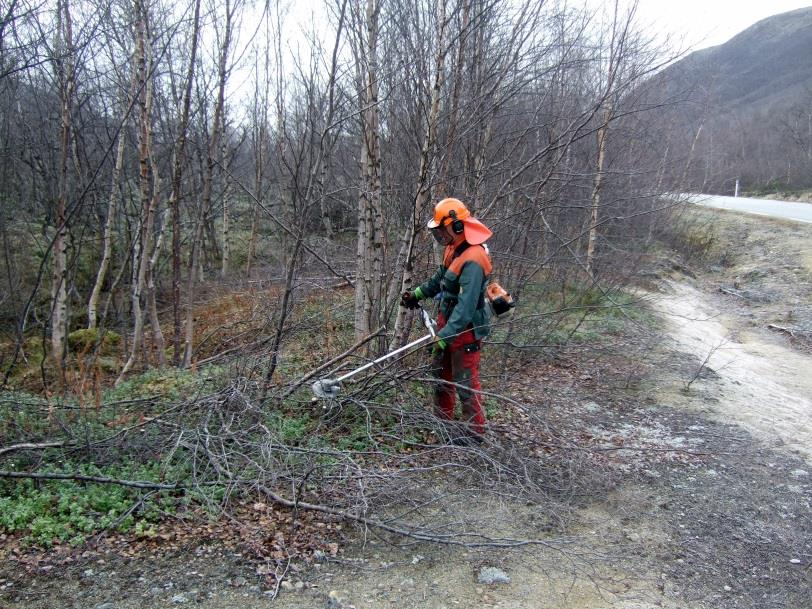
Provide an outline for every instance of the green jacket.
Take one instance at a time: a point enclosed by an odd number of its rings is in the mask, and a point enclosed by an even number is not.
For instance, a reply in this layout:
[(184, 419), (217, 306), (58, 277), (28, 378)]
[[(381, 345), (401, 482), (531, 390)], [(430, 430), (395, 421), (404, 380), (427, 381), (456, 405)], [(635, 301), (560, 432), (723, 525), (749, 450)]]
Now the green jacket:
[(492, 268), (489, 256), (482, 245), (470, 245), (455, 258), (454, 254), (461, 244), (446, 246), (443, 263), (432, 277), (419, 286), (420, 296), (426, 298), (431, 298), (441, 293), (440, 311), (447, 323), (438, 333), (438, 337), (449, 342), (472, 325), (475, 337), (480, 340), (490, 333), (490, 314), (485, 302), (485, 292), (488, 277)]

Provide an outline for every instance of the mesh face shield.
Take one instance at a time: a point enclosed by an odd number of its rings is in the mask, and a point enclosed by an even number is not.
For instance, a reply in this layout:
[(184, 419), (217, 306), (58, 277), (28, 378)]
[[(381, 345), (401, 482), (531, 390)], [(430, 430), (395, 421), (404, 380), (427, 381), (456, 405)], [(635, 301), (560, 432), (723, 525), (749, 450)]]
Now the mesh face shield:
[(451, 244), (453, 240), (453, 238), (449, 233), (446, 226), (438, 226), (440, 227), (431, 228), (430, 230), (432, 235), (436, 241), (440, 244), (445, 246)]

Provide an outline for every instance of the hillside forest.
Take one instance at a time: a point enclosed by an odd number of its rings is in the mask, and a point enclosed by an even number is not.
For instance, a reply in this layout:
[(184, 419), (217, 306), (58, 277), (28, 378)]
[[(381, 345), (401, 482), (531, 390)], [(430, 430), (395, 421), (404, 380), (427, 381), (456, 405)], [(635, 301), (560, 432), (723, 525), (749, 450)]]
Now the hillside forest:
[[(338, 376), (419, 336), (423, 329), (411, 311), (398, 305), (401, 293), (436, 270), (439, 251), (424, 228), (438, 199), (457, 196), (495, 233), (489, 244), (496, 276), (519, 303), (512, 319), (496, 322), (487, 346), (486, 392), (489, 415), (508, 407), (520, 409), (523, 423), (544, 430), (544, 410), (523, 409), (505, 388), (535, 362), (562, 354), (620, 351), (627, 335), (645, 321), (629, 282), (662, 242), (702, 248), (702, 234), (687, 229), (682, 205), (662, 196), (695, 186), (696, 138), (668, 117), (683, 108), (691, 88), (658, 86), (654, 77), (685, 53), (639, 27), (634, 3), (607, 2), (597, 11), (554, 0), (328, 0), (314, 7), (312, 25), (303, 28), (282, 3), (241, 0), (110, 0), (9, 0), (0, 16), (0, 527), (24, 545), (78, 545), (104, 530), (150, 536), (167, 516), (216, 518), (260, 498), (283, 508), (309, 510), (422, 540), (461, 534), (452, 523), (428, 523), (414, 505), (431, 505), (426, 464), (446, 438), (427, 404), (431, 389), (422, 350), (385, 364), (347, 384), (336, 401), (315, 401), (309, 385), (323, 376)], [(533, 443), (450, 458), (447, 477), (488, 479), (491, 491), (538, 498), (570, 483), (573, 463), (559, 463)]]

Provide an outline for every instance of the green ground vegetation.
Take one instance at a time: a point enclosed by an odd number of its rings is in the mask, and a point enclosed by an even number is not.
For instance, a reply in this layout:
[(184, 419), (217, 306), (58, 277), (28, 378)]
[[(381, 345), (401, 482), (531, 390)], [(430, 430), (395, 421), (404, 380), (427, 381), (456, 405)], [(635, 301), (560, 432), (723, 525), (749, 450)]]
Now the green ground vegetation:
[[(22, 438), (35, 442), (62, 440), (72, 449), (55, 448), (35, 453), (21, 452), (16, 460), (5, 459), (3, 468), (52, 474), (76, 474), (121, 480), (177, 484), (185, 490), (161, 491), (75, 480), (3, 479), (0, 483), (0, 530), (19, 535), (27, 543), (43, 546), (59, 543), (78, 544), (101, 531), (118, 531), (150, 536), (162, 517), (191, 509), (216, 515), (233, 491), (210, 470), (202, 473), (206, 482), (199, 485), (201, 473), (194, 455), (182, 446), (163, 453), (154, 426), (144, 425), (133, 445), (99, 452), (93, 447), (106, 446), (106, 439), (183, 404), (200, 402), (228, 392), (235, 379), (249, 369), (260, 375), (268, 361), (258, 360), (249, 365), (243, 359), (239, 365), (207, 366), (198, 370), (150, 369), (102, 391), (95, 403), (86, 396), (69, 396), (56, 400), (18, 391), (0, 394), (0, 445), (7, 446)], [(390, 382), (360, 380), (345, 387), (345, 396), (361, 389), (363, 398), (334, 403), (312, 402), (309, 382), (281, 401), (278, 396), (266, 402), (241, 433), (256, 434), (256, 446), (266, 442), (293, 448), (275, 466), (292, 473), (315, 468), (307, 483), (315, 485), (346, 465), (345, 460), (409, 451), (431, 440), (432, 429), (412, 423), (404, 427), (404, 416), (411, 408), (424, 412), (430, 400), (430, 387), (419, 381), (408, 381), (408, 392)], [(492, 340), (554, 349), (568, 343), (585, 344), (610, 340), (631, 324), (648, 324), (650, 316), (634, 294), (617, 289), (604, 290), (579, 284), (547, 281), (527, 286), (518, 299), (517, 313), (509, 324), (496, 324)], [(284, 342), (275, 381), (285, 383), (299, 378), (354, 343), (351, 294), (326, 292), (323, 298), (309, 298), (290, 320), (290, 338)], [(82, 330), (70, 334), (71, 351), (114, 353), (121, 340), (116, 334)], [(202, 409), (188, 408), (174, 424), (185, 425), (193, 436), (202, 426), (211, 429), (230, 419), (206, 419)], [(423, 348), (403, 363), (416, 369), (427, 363)], [(336, 376), (366, 360), (357, 358), (326, 374)], [(498, 399), (486, 398), (485, 407), (490, 418), (499, 411)], [(246, 480), (257, 474), (249, 463), (239, 472)]]
[(649, 325), (654, 323), (655, 318), (647, 309), (643, 300), (629, 290), (586, 285), (576, 282), (543, 281), (528, 285), (522, 292), (513, 318), (507, 323), (496, 324), (493, 338), (494, 342), (507, 341), (516, 346), (553, 349), (567, 345), (598, 344), (613, 340), (633, 326)]

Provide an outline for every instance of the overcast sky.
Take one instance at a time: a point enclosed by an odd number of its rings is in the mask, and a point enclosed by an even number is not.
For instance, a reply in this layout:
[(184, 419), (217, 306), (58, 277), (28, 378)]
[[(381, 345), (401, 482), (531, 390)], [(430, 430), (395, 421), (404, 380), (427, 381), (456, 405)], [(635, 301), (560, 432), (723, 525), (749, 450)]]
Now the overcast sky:
[(696, 49), (722, 44), (738, 33), (766, 17), (804, 7), (812, 6), (812, 0), (797, 1), (789, 0), (639, 0), (639, 15), (642, 23), (649, 23), (659, 31), (679, 36), (684, 33), (686, 43)]

